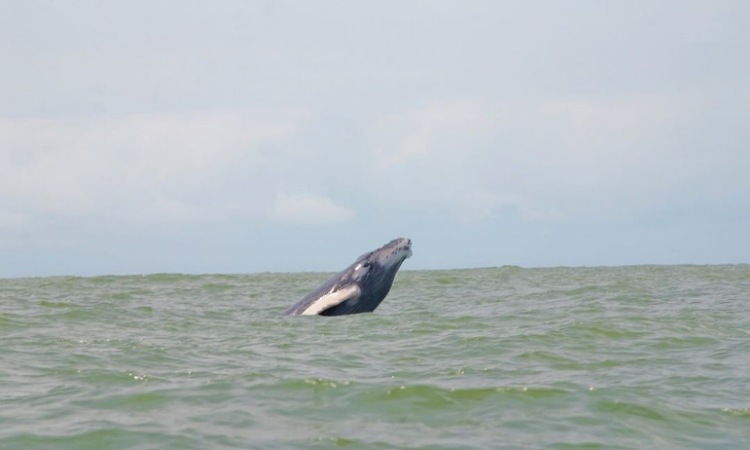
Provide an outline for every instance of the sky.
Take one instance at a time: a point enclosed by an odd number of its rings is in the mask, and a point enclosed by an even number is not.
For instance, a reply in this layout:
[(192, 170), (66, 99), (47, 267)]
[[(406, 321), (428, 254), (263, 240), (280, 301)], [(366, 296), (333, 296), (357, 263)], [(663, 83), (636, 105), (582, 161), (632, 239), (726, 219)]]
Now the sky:
[(64, 275), (334, 271), (398, 236), (413, 239), (413, 255), (403, 269), (422, 270), (516, 265), (524, 267), (750, 263), (750, 2), (745, 0), (517, 1), (382, 0), (378, 1), (131, 0), (127, 2), (5, 0), (0, 7), (0, 278)]

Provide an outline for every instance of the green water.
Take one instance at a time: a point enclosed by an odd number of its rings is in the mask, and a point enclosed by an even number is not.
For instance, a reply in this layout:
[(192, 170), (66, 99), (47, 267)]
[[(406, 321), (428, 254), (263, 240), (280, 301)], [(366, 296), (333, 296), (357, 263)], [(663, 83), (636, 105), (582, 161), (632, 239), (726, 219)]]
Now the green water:
[(449, 271), (401, 272), (390, 294), (375, 313), (340, 317), (280, 317), (281, 312), (327, 278), (328, 274), (188, 275), (0, 280), (0, 448), (101, 449), (134, 448), (409, 449), (750, 449), (750, 265), (655, 267), (520, 269), (512, 267)]

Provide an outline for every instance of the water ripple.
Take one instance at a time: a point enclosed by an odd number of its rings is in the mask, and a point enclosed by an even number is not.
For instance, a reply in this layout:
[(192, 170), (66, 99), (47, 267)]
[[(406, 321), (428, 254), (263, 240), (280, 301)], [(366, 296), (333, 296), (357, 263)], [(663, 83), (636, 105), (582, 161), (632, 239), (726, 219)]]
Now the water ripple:
[(524, 269), (512, 267), (449, 271), (401, 272), (389, 297), (374, 314), (332, 318), (280, 318), (281, 312), (329, 274), (204, 275), (153, 274), (148, 276), (0, 280), (0, 423), (0, 448), (233, 448), (482, 449), (486, 448), (611, 449), (744, 448), (750, 440), (748, 402), (750, 395), (750, 312), (750, 268), (746, 266), (669, 266), (653, 267)]

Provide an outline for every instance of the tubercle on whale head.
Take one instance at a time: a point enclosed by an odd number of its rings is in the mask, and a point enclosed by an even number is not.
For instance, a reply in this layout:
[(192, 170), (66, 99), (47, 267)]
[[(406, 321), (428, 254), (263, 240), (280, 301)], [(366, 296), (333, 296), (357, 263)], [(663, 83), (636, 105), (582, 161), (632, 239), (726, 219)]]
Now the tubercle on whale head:
[(366, 258), (381, 265), (387, 266), (399, 264), (412, 255), (411, 247), (412, 243), (411, 239), (405, 238), (399, 238), (391, 241), (380, 248), (370, 253)]

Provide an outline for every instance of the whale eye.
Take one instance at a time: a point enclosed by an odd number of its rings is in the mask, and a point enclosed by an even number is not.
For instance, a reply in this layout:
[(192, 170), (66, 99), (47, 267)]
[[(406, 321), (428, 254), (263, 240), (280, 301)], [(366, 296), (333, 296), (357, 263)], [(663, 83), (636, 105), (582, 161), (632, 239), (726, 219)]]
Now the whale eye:
[(359, 280), (363, 279), (367, 277), (370, 271), (371, 263), (367, 262), (364, 262), (357, 265), (354, 270), (351, 277), (355, 280)]

